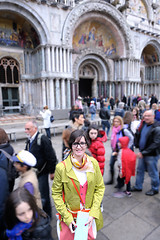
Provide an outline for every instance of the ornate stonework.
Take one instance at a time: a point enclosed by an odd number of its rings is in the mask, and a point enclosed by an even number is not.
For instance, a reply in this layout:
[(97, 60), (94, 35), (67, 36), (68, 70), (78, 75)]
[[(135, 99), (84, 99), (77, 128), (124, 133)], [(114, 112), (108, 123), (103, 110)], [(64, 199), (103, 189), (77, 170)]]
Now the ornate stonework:
[[(81, 55), (77, 55), (77, 56), (74, 62), (73, 67), (73, 74), (74, 78), (77, 78), (78, 70), (79, 67), (82, 62), (85, 61), (85, 58), (92, 59), (93, 59), (99, 63), (99, 65), (103, 68), (102, 64), (103, 65), (105, 65), (108, 69), (109, 76), (108, 77), (110, 79), (114, 78), (113, 77), (111, 74), (111, 70), (112, 68), (111, 61), (113, 60), (107, 59), (107, 58), (105, 54), (96, 50), (95, 48), (95, 51), (94, 51), (90, 49), (86, 49), (81, 51)], [(107, 81), (107, 80), (107, 76), (106, 79), (102, 79), (106, 81)], [(101, 56), (101, 58), (99, 57), (97, 56)], [(105, 71), (104, 74), (105, 76)], [(107, 72), (106, 73), (107, 75)]]
[(123, 16), (116, 8), (109, 4), (103, 2), (95, 1), (93, 0), (91, 5), (90, 2), (88, 2), (83, 3), (74, 8), (69, 14), (64, 26), (64, 29), (62, 34), (62, 38), (63, 44), (69, 46), (67, 47), (71, 47), (72, 43), (72, 39), (73, 33), (75, 29), (76, 24), (80, 18), (81, 18), (88, 13), (89, 13), (93, 12), (102, 14), (109, 17), (119, 28), (120, 29), (125, 41), (127, 51), (126, 54), (127, 56), (132, 55), (133, 45), (131, 41), (130, 33), (130, 29), (129, 29)]

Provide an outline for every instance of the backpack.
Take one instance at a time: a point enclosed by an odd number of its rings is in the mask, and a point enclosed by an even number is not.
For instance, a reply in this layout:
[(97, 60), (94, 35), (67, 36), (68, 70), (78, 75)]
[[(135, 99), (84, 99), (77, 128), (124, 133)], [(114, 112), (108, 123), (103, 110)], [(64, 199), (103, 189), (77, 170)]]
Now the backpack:
[(5, 151), (1, 149), (0, 148), (0, 152), (2, 152), (8, 160), (8, 180), (10, 181), (16, 178), (17, 178), (17, 173), (16, 169), (13, 164), (13, 161), (11, 157), (12, 157), (10, 154)]
[(51, 123), (54, 122), (54, 118), (53, 114), (50, 118), (50, 121)]
[(127, 128), (123, 128), (122, 131), (122, 135), (125, 136), (124, 129), (130, 130), (129, 131), (133, 136), (134, 138), (134, 134), (132, 130), (131, 129), (131, 123), (130, 125), (129, 123)]

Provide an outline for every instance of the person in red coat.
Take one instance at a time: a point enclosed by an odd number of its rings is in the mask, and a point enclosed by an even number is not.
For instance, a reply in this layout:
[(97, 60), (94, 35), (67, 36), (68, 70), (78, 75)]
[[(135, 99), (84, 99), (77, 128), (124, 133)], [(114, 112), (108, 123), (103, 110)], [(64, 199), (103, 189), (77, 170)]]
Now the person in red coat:
[(126, 190), (124, 193), (128, 196), (130, 197), (131, 195), (131, 191), (130, 182), (131, 176), (135, 176), (136, 160), (136, 155), (132, 150), (128, 148), (129, 138), (126, 136), (119, 138), (119, 140), (118, 145), (120, 149), (117, 156), (119, 171), (118, 182), (119, 190), (124, 184), (124, 180), (126, 185)]
[(107, 136), (104, 130), (99, 130), (97, 125), (93, 124), (91, 125), (90, 125), (87, 132), (88, 134), (88, 138), (89, 138), (91, 143), (89, 149), (92, 154), (93, 157), (98, 161), (99, 165), (102, 175), (103, 177), (105, 162), (105, 148), (103, 143), (107, 141)]

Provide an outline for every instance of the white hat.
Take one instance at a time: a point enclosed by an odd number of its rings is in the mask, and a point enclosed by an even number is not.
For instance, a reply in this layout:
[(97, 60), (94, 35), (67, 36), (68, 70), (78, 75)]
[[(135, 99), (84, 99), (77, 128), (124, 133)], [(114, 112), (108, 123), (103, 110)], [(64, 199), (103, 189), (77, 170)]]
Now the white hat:
[(37, 161), (33, 154), (25, 150), (21, 150), (23, 151), (20, 151), (17, 155), (12, 157), (12, 159), (15, 163), (16, 162), (22, 163), (28, 166), (33, 167), (36, 165)]
[(79, 98), (77, 99), (82, 100), (82, 97), (80, 96), (77, 97)]
[(90, 102), (94, 104), (94, 101), (93, 100)]

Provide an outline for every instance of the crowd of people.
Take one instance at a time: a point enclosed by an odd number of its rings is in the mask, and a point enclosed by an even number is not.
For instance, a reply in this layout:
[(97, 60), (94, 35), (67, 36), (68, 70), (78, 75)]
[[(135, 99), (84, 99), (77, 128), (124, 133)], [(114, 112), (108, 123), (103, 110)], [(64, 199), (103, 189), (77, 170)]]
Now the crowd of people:
[[(96, 239), (97, 231), (103, 227), (103, 206), (102, 202), (105, 189), (105, 185), (115, 184), (116, 192), (121, 192), (124, 196), (131, 197), (133, 191), (141, 192), (143, 188), (143, 183), (146, 170), (151, 178), (151, 188), (145, 193), (148, 197), (159, 193), (159, 177), (158, 164), (160, 144), (160, 105), (156, 97), (152, 94), (148, 99), (146, 95), (140, 96), (124, 97), (120, 100), (112, 98), (91, 98), (87, 97), (83, 99), (79, 96), (69, 113), (70, 124), (66, 125), (62, 133), (62, 157), (58, 162), (55, 149), (52, 145), (50, 132), (51, 120), (51, 112), (46, 105), (41, 113), (43, 119), (46, 135), (39, 132), (37, 122), (33, 121), (26, 122), (25, 131), (27, 135), (27, 140), (24, 148), (16, 154), (4, 129), (0, 129), (0, 179), (1, 183), (0, 208), (0, 239), (5, 240), (25, 240), (42, 239), (52, 240), (50, 220), (53, 217), (50, 196), (49, 178), (53, 181), (52, 190), (52, 196), (57, 212), (57, 235), (59, 240), (72, 240), (79, 226), (77, 220), (81, 213), (85, 216), (88, 235), (87, 239)], [(111, 152), (109, 169), (105, 169), (105, 155), (107, 150), (104, 144), (108, 140), (110, 140), (111, 146)], [(96, 125), (94, 122), (96, 115), (101, 119), (101, 126)], [(103, 179), (104, 171), (109, 171), (108, 181), (104, 182)], [(130, 179), (136, 175), (135, 185), (131, 186)], [(15, 190), (15, 179), (19, 177), (19, 186)], [(111, 109), (113, 118), (111, 118)], [(126, 184), (126, 190), (123, 189)]]

